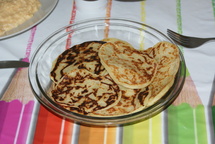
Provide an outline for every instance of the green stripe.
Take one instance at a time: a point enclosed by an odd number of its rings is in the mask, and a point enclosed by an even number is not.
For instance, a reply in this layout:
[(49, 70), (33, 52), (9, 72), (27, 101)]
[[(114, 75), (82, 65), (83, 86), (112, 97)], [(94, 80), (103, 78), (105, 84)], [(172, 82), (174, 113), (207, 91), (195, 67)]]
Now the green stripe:
[(168, 140), (170, 144), (195, 144), (195, 137), (193, 121), (193, 114), (192, 109), (189, 104), (185, 104), (185, 103), (179, 106), (175, 106), (171, 105), (168, 109)]
[(181, 0), (177, 0), (176, 2), (177, 2), (176, 6), (177, 18), (177, 19), (178, 33), (182, 34), (182, 22), (181, 9)]
[[(168, 118), (167, 116), (168, 124), (168, 139), (170, 144), (186, 144), (184, 143), (193, 144), (207, 144), (207, 134), (205, 116), (204, 106), (202, 105), (197, 106), (196, 108), (192, 108), (189, 104), (185, 103), (182, 104), (176, 107), (172, 105), (167, 109), (168, 113)], [(181, 4), (181, 0), (176, 0), (177, 23), (177, 29), (178, 33), (183, 34), (182, 25)], [(187, 76), (191, 75), (190, 74), (188, 70), (189, 69), (186, 69), (187, 72)], [(179, 48), (184, 52), (182, 47)]]
[(208, 143), (207, 138), (207, 131), (206, 126), (205, 113), (204, 106), (202, 105), (198, 105), (195, 109), (196, 121), (196, 125), (197, 123), (196, 127), (197, 129), (196, 128), (197, 132), (198, 144), (206, 144)]
[(215, 0), (212, 0), (213, 12), (215, 18)]
[[(215, 131), (215, 106), (212, 106), (212, 117), (213, 123), (214, 133)], [(213, 10), (214, 20), (215, 18), (215, 0), (212, 0), (212, 4)], [(215, 136), (215, 133), (214, 134)]]
[[(177, 30), (179, 34), (182, 34), (183, 33), (182, 28), (182, 22), (181, 7), (181, 0), (176, 0), (176, 6), (177, 20)], [(186, 76), (190, 76), (190, 74), (187, 68), (186, 70)], [(182, 52), (184, 52), (183, 49), (183, 47), (181, 46), (178, 47), (180, 48)]]
[(131, 125), (126, 125), (128, 126), (124, 126), (123, 129), (123, 142), (121, 143), (126, 144), (132, 144), (133, 140), (133, 126)]
[[(213, 126), (215, 132), (215, 106), (212, 106), (212, 114)], [(214, 17), (215, 19), (215, 0), (212, 0), (213, 11)], [(214, 134), (215, 136), (215, 133)]]
[(174, 106), (172, 105), (167, 109), (168, 111), (168, 118), (167, 116), (168, 124), (168, 140), (170, 144), (207, 144), (207, 136), (206, 125), (204, 107), (203, 105), (200, 105), (195, 108), (192, 108), (189, 104), (185, 103), (182, 104), (178, 106)]
[[(214, 133), (215, 132), (215, 106), (212, 106), (212, 117), (214, 129)], [(215, 135), (215, 134), (214, 134), (214, 135)]]

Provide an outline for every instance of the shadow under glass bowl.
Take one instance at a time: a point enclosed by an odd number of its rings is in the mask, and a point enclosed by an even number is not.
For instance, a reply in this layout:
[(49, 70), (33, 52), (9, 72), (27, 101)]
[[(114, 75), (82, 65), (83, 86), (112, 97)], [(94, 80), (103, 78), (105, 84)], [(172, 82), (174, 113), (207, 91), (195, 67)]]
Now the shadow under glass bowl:
[(50, 73), (53, 61), (64, 51), (74, 45), (82, 43), (88, 41), (98, 41), (108, 37), (112, 37), (120, 39), (128, 42), (133, 45), (137, 49), (146, 49), (153, 46), (157, 43), (163, 41), (167, 41), (173, 43), (168, 37), (157, 30), (145, 24), (129, 20), (119, 19), (99, 18), (78, 22), (64, 27), (58, 30), (42, 42), (34, 54), (31, 61), (29, 69), (29, 78), (32, 89), (38, 101), (51, 111), (56, 114), (67, 119), (80, 123), (94, 125), (98, 125), (102, 126), (107, 125), (114, 125), (131, 123), (147, 119), (159, 113), (170, 105), (175, 99), (179, 94), (184, 84), (185, 79), (186, 71), (185, 61), (183, 55), (180, 50), (180, 66), (173, 85), (165, 95), (153, 105), (143, 110), (133, 113), (127, 115), (110, 117), (95, 117), (78, 114), (67, 110), (61, 107), (50, 99), (48, 92), (51, 86), (52, 82), (50, 78)]

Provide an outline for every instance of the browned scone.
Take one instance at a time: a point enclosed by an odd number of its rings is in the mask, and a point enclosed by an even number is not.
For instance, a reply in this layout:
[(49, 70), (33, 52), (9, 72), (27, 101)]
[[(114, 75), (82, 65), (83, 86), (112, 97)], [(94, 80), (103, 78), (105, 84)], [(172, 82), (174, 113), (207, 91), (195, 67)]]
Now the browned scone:
[(155, 103), (165, 95), (167, 91), (171, 88), (175, 80), (175, 76), (179, 68), (180, 60), (179, 50), (176, 46), (168, 42), (161, 42), (146, 50), (142, 51), (134, 49), (129, 43), (115, 38), (106, 38), (105, 42), (99, 41), (84, 42), (83, 44), (76, 45), (62, 53), (53, 63), (51, 74), (51, 78), (55, 84), (54, 85), (51, 91), (51, 98), (59, 105), (68, 110), (81, 114), (92, 116), (101, 116), (103, 117), (118, 116), (129, 114), (139, 111)]
[(118, 86), (108, 75), (104, 76), (99, 76), (101, 75), (94, 74), (85, 69), (74, 69), (69, 73), (63, 76), (61, 79), (53, 89), (52, 92), (52, 98), (56, 103), (69, 110), (80, 114), (84, 114), (86, 115), (93, 112), (100, 110), (105, 110), (116, 105), (119, 101), (121, 98), (121, 92)]
[(150, 97), (151, 93), (149, 89), (147, 87), (142, 89), (130, 89), (120, 86), (121, 96), (121, 98), (119, 102), (114, 106), (108, 109), (104, 109), (96, 111), (92, 113), (89, 113), (90, 116), (107, 116), (105, 117), (114, 116), (120, 116), (132, 113), (137, 110), (141, 110), (145, 108), (144, 102), (146, 97)]
[(136, 89), (140, 89), (145, 87), (149, 85), (155, 76), (157, 69), (157, 65), (156, 61), (147, 54), (144, 54), (137, 50), (131, 47), (126, 47), (120, 46), (110, 42), (106, 42), (108, 43), (103, 44), (99, 50), (99, 55), (102, 64), (116, 83), (123, 86), (127, 88)]
[(178, 71), (180, 63), (180, 59), (179, 50), (176, 45), (173, 44), (168, 42), (163, 41), (158, 43), (154, 46), (143, 52), (146, 52), (156, 60), (158, 65), (157, 72), (155, 77), (149, 86), (149, 88), (151, 91), (152, 92), (151, 97), (147, 97), (147, 98), (145, 101), (145, 105), (148, 106), (153, 104), (163, 96), (164, 96), (167, 91), (171, 88), (174, 82), (176, 74)]
[(74, 69), (85, 69), (95, 74), (102, 75), (104, 75), (105, 71), (106, 71), (102, 64), (101, 63), (98, 54), (99, 48), (106, 42), (98, 41), (88, 41), (90, 42), (85, 42), (81, 44), (77, 45), (76, 45), (65, 51), (56, 58), (52, 65), (52, 69), (50, 75), (52, 80), (55, 82), (59, 81), (66, 73), (68, 73)]

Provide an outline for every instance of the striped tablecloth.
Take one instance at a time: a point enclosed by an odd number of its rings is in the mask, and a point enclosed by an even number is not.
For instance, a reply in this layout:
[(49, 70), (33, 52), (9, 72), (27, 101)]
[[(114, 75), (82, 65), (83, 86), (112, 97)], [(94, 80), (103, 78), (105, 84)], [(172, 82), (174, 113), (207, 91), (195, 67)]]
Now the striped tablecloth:
[[(0, 86), (1, 90), (0, 111), (0, 144), (43, 144), (139, 144), (215, 144), (214, 138), (215, 110), (215, 102), (213, 102), (215, 89), (215, 74), (215, 43), (211, 42), (203, 45), (195, 49), (188, 49), (180, 46), (184, 54), (187, 66), (187, 73), (185, 85), (180, 95), (168, 109), (150, 119), (135, 124), (112, 127), (104, 127), (86, 126), (77, 124), (59, 117), (50, 112), (45, 108), (34, 98), (29, 85), (27, 74), (29, 68), (13, 69), (0, 69)], [(58, 4), (54, 11), (43, 21), (38, 25), (27, 31), (14, 37), (3, 40), (0, 40), (0, 60), (22, 59), (28, 62), (32, 54), (40, 43), (49, 35), (56, 30), (66, 25), (71, 24), (77, 21), (89, 18), (102, 17), (125, 18), (145, 23), (159, 30), (164, 33), (166, 33), (167, 28), (182, 34), (203, 37), (215, 37), (215, 0), (135, 0), (131, 1), (127, 0), (107, 0), (107, 7), (98, 11), (85, 11), (76, 9), (75, 1), (71, 0), (59, 0)]]

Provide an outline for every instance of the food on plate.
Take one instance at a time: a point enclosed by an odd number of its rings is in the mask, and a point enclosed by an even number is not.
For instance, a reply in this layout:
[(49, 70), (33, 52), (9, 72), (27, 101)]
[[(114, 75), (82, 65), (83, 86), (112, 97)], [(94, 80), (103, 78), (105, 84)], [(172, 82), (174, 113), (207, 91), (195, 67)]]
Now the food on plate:
[(147, 105), (151, 105), (153, 104), (163, 96), (170, 88), (173, 85), (175, 76), (178, 71), (180, 62), (180, 59), (179, 50), (176, 45), (173, 44), (168, 42), (160, 42), (151, 48), (147, 49), (147, 53), (157, 61), (158, 66), (156, 76), (153, 80), (149, 86), (149, 90), (150, 89), (152, 93), (151, 97), (148, 97), (147, 104), (145, 103)]
[(86, 114), (94, 112), (100, 110), (104, 110), (114, 106), (118, 103), (121, 98), (121, 90), (120, 92), (119, 87), (108, 75), (104, 76), (101, 76), (93, 73), (85, 69), (74, 69), (69, 73), (65, 74), (57, 84), (53, 91), (52, 92), (52, 98), (59, 104), (65, 108), (74, 112), (76, 112), (82, 114)]
[(116, 83), (125, 87), (135, 89), (143, 88), (149, 85), (155, 76), (157, 69), (157, 62), (146, 53), (141, 53), (140, 51), (130, 47), (123, 47), (119, 45), (111, 43), (112, 42), (108, 42), (104, 44), (100, 48), (99, 52), (99, 56), (102, 64)]
[(142, 110), (155, 103), (165, 95), (167, 91), (171, 88), (175, 80), (176, 73), (178, 72), (180, 61), (180, 57), (178, 48), (175, 45), (168, 42), (159, 42), (154, 46), (145, 50), (136, 50), (130, 43), (114, 38), (107, 38), (100, 41), (89, 41), (74, 46), (66, 50), (54, 60), (50, 74), (50, 76), (53, 82), (53, 86), (51, 89), (50, 96), (57, 104), (66, 109), (73, 112), (90, 116), (101, 116), (103, 117), (118, 116), (129, 114)]
[(8, 31), (14, 28), (23, 23), (27, 20), (31, 18), (38, 10), (41, 4), (39, 0), (0, 0), (0, 36), (4, 34)]
[(102, 39), (102, 41), (109, 42), (113, 43), (121, 47), (133, 49), (134, 47), (129, 43), (125, 41), (115, 38), (104, 38), (106, 39)]
[(96, 111), (92, 113), (89, 113), (90, 116), (116, 116), (128, 114), (135, 112), (136, 110), (140, 110), (144, 109), (144, 101), (146, 97), (150, 97), (151, 92), (150, 91), (148, 88), (148, 87), (141, 89), (129, 89), (122, 86), (120, 86), (121, 95), (121, 99), (120, 100), (115, 106), (111, 107), (108, 109), (104, 109)]
[(102, 65), (99, 58), (98, 54), (99, 48), (106, 42), (98, 41), (92, 41), (88, 42), (85, 42), (81, 44), (73, 46), (72, 48), (68, 49), (58, 56), (53, 63), (53, 66), (51, 72), (51, 79), (56, 82), (60, 80), (64, 75), (74, 69), (86, 69), (91, 72), (100, 75), (104, 75), (105, 71), (106, 71), (104, 67)]

